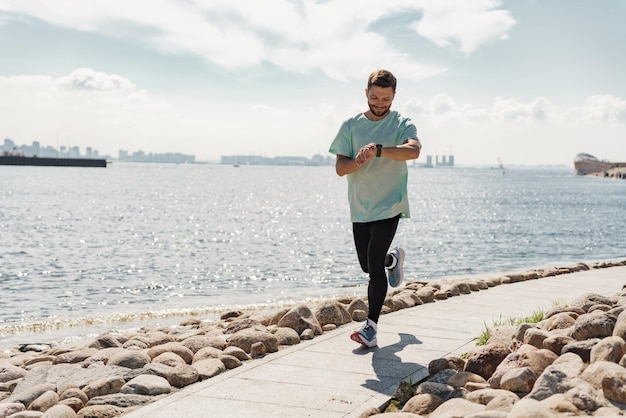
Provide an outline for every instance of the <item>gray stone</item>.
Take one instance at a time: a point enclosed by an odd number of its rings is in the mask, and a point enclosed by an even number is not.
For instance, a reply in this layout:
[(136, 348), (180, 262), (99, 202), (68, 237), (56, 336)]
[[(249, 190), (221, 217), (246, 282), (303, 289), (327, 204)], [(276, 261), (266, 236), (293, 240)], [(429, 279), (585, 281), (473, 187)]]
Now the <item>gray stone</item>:
[(139, 350), (120, 350), (115, 353), (111, 355), (106, 365), (114, 366), (112, 365), (134, 369), (138, 369), (143, 367), (150, 362), (150, 358), (146, 352)]
[(116, 376), (112, 376), (99, 379), (94, 381), (83, 387), (83, 391), (89, 399), (97, 396), (101, 396), (119, 392), (122, 387), (125, 383), (124, 377)]
[(150, 395), (151, 396), (158, 395), (171, 392), (171, 387), (169, 383), (166, 379), (159, 376), (149, 375), (141, 375), (133, 379), (122, 386), (121, 393), (130, 394)]
[(287, 327), (278, 327), (274, 333), (274, 334), (278, 341), (278, 344), (284, 346), (295, 345), (300, 343), (300, 337), (298, 333), (294, 329)]
[(201, 381), (215, 376), (227, 370), (222, 360), (216, 359), (206, 359), (193, 363), (192, 366), (198, 371)]
[[(300, 336), (304, 330), (311, 329), (315, 335), (321, 335), (322, 332), (320, 324), (307, 305), (298, 305), (287, 312), (280, 320), (277, 325), (280, 327), (288, 327), (294, 329)], [(244, 347), (244, 351), (248, 352)]]

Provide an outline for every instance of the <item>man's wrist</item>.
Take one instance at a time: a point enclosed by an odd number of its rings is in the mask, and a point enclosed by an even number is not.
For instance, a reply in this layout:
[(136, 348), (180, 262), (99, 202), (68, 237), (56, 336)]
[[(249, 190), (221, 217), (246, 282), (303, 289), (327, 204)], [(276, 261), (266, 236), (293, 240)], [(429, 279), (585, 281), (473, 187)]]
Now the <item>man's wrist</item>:
[(376, 144), (376, 157), (381, 157), (382, 153), (382, 148), (383, 148), (381, 144)]

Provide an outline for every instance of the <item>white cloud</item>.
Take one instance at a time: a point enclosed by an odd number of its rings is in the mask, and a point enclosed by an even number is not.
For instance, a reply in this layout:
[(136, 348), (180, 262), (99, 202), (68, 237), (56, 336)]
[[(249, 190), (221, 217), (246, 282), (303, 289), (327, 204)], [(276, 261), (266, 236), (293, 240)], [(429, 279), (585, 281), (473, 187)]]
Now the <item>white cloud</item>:
[(576, 118), (580, 118), (584, 121), (591, 124), (606, 123), (617, 123), (626, 124), (626, 100), (610, 95), (595, 95), (588, 98), (585, 105), (579, 109), (575, 109), (572, 114)]
[(415, 118), (419, 117), (427, 119), (434, 123), (445, 123), (452, 120), (469, 122), (494, 121), (515, 121), (538, 122), (544, 121), (550, 118), (553, 112), (553, 106), (547, 98), (539, 97), (527, 103), (520, 102), (514, 99), (495, 98), (493, 107), (489, 109), (477, 107), (469, 104), (463, 105), (458, 104), (451, 96), (444, 94), (437, 94), (426, 104), (419, 101), (415, 98), (411, 98), (402, 106), (405, 112)]
[(107, 91), (133, 91), (137, 87), (127, 79), (118, 75), (95, 71), (89, 68), (81, 68), (72, 72), (69, 76), (60, 78), (55, 82), (59, 86), (67, 88), (85, 89)]
[(410, 26), (418, 33), (441, 47), (449, 47), (456, 43), (460, 44), (460, 50), (466, 54), (472, 53), (482, 45), (492, 40), (508, 38), (508, 31), (514, 26), (515, 21), (509, 12), (505, 10), (497, 10), (501, 5), (501, 1), (493, 0), (444, 0), (440, 1), (423, 1), (423, 18)]
[(172, 0), (135, 0), (131, 2), (67, 0), (15, 2), (0, 0), (0, 10), (26, 15), (60, 26), (83, 31), (91, 31), (147, 45), (165, 54), (193, 54), (227, 70), (249, 69), (267, 63), (286, 71), (305, 74), (318, 70), (333, 79), (344, 80), (358, 77), (376, 67), (394, 68), (401, 77), (417, 80), (427, 78), (445, 71), (443, 67), (415, 60), (394, 45), (393, 40), (373, 31), (372, 25), (381, 19), (408, 13), (423, 13), (423, 18), (413, 25), (418, 34), (432, 40), (439, 46), (450, 46), (450, 40), (459, 41), (461, 51), (469, 53), (490, 40), (504, 37), (514, 22), (507, 11), (499, 10), (500, 2), (485, 0), (467, 2), (463, 0), (402, 0), (391, 2), (363, 0), (356, 9), (352, 0), (317, 1), (305, 0), (295, 3), (288, 0), (275, 0), (269, 5), (255, 0), (226, 2), (213, 0), (199, 0), (184, 2)]
[(507, 99), (500, 97), (496, 97), (494, 101), (493, 114), (494, 118), (507, 120), (530, 121), (542, 121), (547, 119), (552, 107), (551, 103), (546, 98), (540, 97), (533, 100), (532, 102), (525, 104), (514, 99)]

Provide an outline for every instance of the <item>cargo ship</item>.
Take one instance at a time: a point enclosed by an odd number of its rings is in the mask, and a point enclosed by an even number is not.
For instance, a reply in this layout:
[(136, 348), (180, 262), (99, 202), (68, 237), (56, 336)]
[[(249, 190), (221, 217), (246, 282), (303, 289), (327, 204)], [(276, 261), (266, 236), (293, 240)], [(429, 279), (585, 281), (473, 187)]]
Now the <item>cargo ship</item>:
[(575, 157), (574, 164), (575, 170), (577, 175), (584, 175), (604, 172), (614, 168), (622, 167), (626, 167), (626, 162), (612, 162), (605, 160), (600, 160), (594, 156), (587, 153), (580, 153)]
[(52, 158), (48, 157), (26, 156), (22, 154), (2, 152), (4, 153), (0, 153), (0, 165), (27, 166), (53, 166), (76, 167), (107, 167), (107, 159), (79, 158)]

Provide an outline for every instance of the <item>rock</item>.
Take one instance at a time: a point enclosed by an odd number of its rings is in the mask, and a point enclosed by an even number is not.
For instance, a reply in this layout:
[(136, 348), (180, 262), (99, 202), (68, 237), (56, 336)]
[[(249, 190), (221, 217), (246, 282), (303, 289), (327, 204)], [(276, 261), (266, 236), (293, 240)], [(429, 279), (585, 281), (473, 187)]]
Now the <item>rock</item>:
[(178, 365), (182, 365), (187, 364), (185, 360), (177, 354), (172, 352), (163, 352), (157, 356), (152, 359), (151, 364), (162, 364), (166, 365), (170, 367), (174, 367)]
[(612, 335), (620, 337), (626, 341), (626, 310), (625, 310), (618, 315), (614, 329)]
[(55, 391), (50, 390), (43, 393), (32, 402), (28, 407), (31, 410), (43, 412), (47, 411), (47, 410), (58, 403), (59, 397)]
[(543, 348), (543, 343), (546, 338), (550, 337), (550, 333), (547, 331), (539, 328), (531, 327), (525, 331), (523, 339), (523, 343), (531, 345), (537, 348)]
[(200, 380), (204, 380), (213, 377), (227, 370), (222, 360), (216, 359), (205, 359), (193, 363), (192, 365), (198, 372)]
[(55, 405), (46, 411), (42, 416), (42, 418), (76, 418), (77, 416), (75, 411), (70, 407), (66, 405)]
[(151, 396), (158, 395), (171, 392), (171, 387), (168, 381), (162, 377), (151, 375), (140, 375), (123, 385), (121, 389), (121, 393), (130, 394), (150, 395)]
[(265, 330), (253, 329), (245, 329), (230, 336), (228, 340), (229, 344), (240, 348), (250, 354), (253, 343), (262, 342), (268, 352), (274, 352), (278, 351), (278, 340), (274, 335)]
[(235, 357), (241, 361), (246, 361), (251, 359), (251, 358), (245, 351), (238, 347), (232, 346), (228, 346), (230, 347), (226, 347), (223, 351), (223, 354), (228, 355), (234, 356)]
[(95, 339), (93, 342), (88, 345), (88, 347), (93, 348), (99, 350), (106, 348), (113, 347), (122, 347), (122, 345), (117, 338), (117, 337), (111, 334), (103, 334)]
[(40, 418), (42, 417), (44, 413), (40, 411), (25, 410), (25, 411), (18, 412), (14, 414), (7, 418)]
[(162, 354), (168, 352), (173, 353), (179, 356), (187, 364), (191, 364), (193, 360), (194, 354), (191, 350), (180, 343), (174, 342), (170, 342), (155, 346), (149, 349), (147, 353), (150, 358), (153, 359)]
[(460, 357), (456, 356), (448, 356), (448, 357), (436, 359), (431, 361), (428, 366), (429, 375), (433, 376), (434, 375), (439, 372), (446, 369), (451, 369), (457, 371), (463, 371), (465, 364), (465, 360)]
[(566, 345), (562, 348), (561, 354), (572, 353), (579, 355), (584, 362), (588, 363), (590, 360), (591, 351), (594, 345), (598, 343), (601, 340), (597, 338), (592, 338), (586, 340), (573, 342)]
[(335, 301), (324, 301), (315, 309), (314, 316), (321, 327), (328, 324), (332, 324), (339, 326), (352, 322), (352, 317), (348, 310), (341, 304)]
[(81, 399), (74, 397), (69, 397), (71, 398), (66, 398), (59, 401), (58, 405), (65, 405), (69, 407), (74, 411), (77, 412), (82, 409), (85, 405), (85, 404)]
[(85, 394), (89, 398), (106, 395), (114, 393), (118, 393), (126, 382), (123, 377), (117, 376), (112, 376), (93, 381), (87, 385), (82, 389)]
[(146, 352), (138, 350), (120, 350), (110, 356), (107, 365), (112, 365), (134, 369), (139, 369), (143, 367), (150, 362), (150, 357)]
[(601, 382), (602, 386), (602, 390), (605, 398), (611, 401), (626, 405), (626, 370), (622, 369), (623, 370), (615, 370), (608, 373), (603, 377)]
[(529, 393), (532, 389), (537, 378), (537, 375), (528, 367), (522, 367), (510, 370), (503, 375), (500, 382), (500, 387), (505, 390), (517, 393)]
[(519, 401), (513, 405), (513, 407), (507, 416), (507, 418), (553, 418), (557, 416), (540, 402), (536, 400), (524, 398)]
[(311, 329), (316, 336), (322, 334), (321, 326), (309, 308), (305, 305), (298, 305), (287, 312), (280, 320), (277, 325), (280, 327), (288, 327), (293, 329), (300, 335), (305, 329)]
[(227, 370), (228, 369), (233, 369), (241, 366), (242, 362), (236, 357), (229, 355), (225, 354), (221, 354), (218, 358), (223, 363)]
[(591, 348), (590, 355), (590, 361), (591, 363), (599, 361), (607, 361), (617, 363), (619, 362), (626, 352), (626, 342), (621, 337), (615, 336), (609, 336), (611, 337), (604, 338)]
[(9, 363), (0, 364), (0, 383), (8, 382), (25, 377), (28, 372), (22, 368)]
[(186, 347), (190, 349), (193, 353), (197, 353), (201, 348), (211, 347), (219, 350), (223, 350), (227, 347), (227, 343), (225, 339), (220, 337), (206, 336), (193, 336), (182, 341), (181, 344)]
[(95, 354), (98, 350), (95, 348), (91, 348), (87, 347), (72, 351), (59, 355), (54, 359), (53, 364), (58, 364), (67, 363), (74, 364), (82, 362), (91, 356)]
[(18, 412), (24, 411), (26, 408), (23, 403), (17, 402), (12, 402), (8, 403), (0, 403), (0, 417), (8, 417), (8, 416)]
[(566, 329), (572, 327), (575, 323), (577, 315), (571, 312), (562, 312), (554, 315), (547, 319), (545, 323), (545, 330), (551, 331), (557, 329)]
[(96, 397), (88, 401), (87, 406), (106, 405), (111, 405), (120, 408), (128, 408), (145, 405), (159, 399), (162, 395), (153, 396), (136, 394), (128, 394), (116, 393), (118, 394), (113, 394)]
[(237, 320), (228, 325), (228, 326), (224, 331), (225, 334), (233, 334), (242, 330), (262, 326), (258, 321), (251, 318), (245, 318), (240, 320)]
[(618, 373), (622, 373), (625, 369), (619, 365), (615, 363), (606, 361), (597, 361), (599, 362), (592, 363), (583, 371), (580, 377), (584, 380), (588, 382), (597, 388), (602, 388), (602, 382), (603, 378), (613, 372)]
[(267, 354), (267, 349), (265, 345), (261, 342), (256, 342), (251, 345), (250, 354), (251, 358), (258, 358), (263, 357)]
[(198, 370), (192, 366), (186, 364), (182, 364), (174, 367), (170, 375), (167, 380), (173, 387), (181, 388), (189, 385), (195, 383), (200, 380), (200, 376)]
[(474, 403), (465, 399), (459, 398), (455, 398), (445, 402), (435, 409), (429, 416), (429, 418), (441, 418), (462, 417), (474, 413), (482, 412), (485, 410), (485, 406), (480, 404)]
[(301, 340), (299, 335), (294, 329), (287, 327), (279, 327), (274, 334), (278, 341), (278, 344), (282, 346), (286, 346), (299, 344)]
[(445, 401), (438, 396), (431, 394), (420, 394), (414, 396), (410, 398), (402, 408), (401, 412), (408, 412), (419, 415), (427, 415), (431, 413)]
[(467, 400), (485, 405), (487, 405), (493, 400), (497, 398), (508, 396), (513, 396), (516, 401), (520, 399), (518, 396), (506, 390), (498, 389), (484, 388), (486, 389), (480, 389), (469, 393), (466, 397)]
[(199, 349), (195, 354), (192, 363), (192, 364), (196, 362), (197, 361), (204, 360), (210, 358), (218, 358), (223, 352), (220, 350), (214, 347), (206, 347)]
[(490, 344), (474, 349), (467, 357), (464, 371), (471, 372), (479, 375), (485, 379), (489, 379), (497, 367), (503, 360), (511, 352), (509, 348), (498, 344)]
[[(36, 384), (32, 386), (28, 386), (24, 385), (20, 390), (14, 390), (11, 396), (3, 401), (3, 403), (14, 403), (19, 402), (27, 407), (36, 399), (44, 393), (48, 391), (55, 391), (57, 386), (52, 384), (46, 383), (42, 383), (40, 384)], [(20, 384), (24, 382), (22, 381)]]
[(543, 347), (549, 350), (558, 355), (560, 355), (564, 346), (568, 344), (577, 341), (572, 338), (564, 335), (551, 335), (543, 341)]
[(580, 379), (575, 379), (576, 385), (565, 393), (565, 399), (574, 404), (579, 411), (584, 411), (588, 413), (591, 413), (607, 403), (603, 396), (602, 390)]
[(483, 377), (473, 373), (467, 372), (458, 372), (451, 376), (447, 383), (454, 388), (464, 387), (468, 382), (480, 383), (484, 383), (487, 381)]
[(367, 302), (365, 301), (361, 298), (357, 298), (353, 300), (352, 300), (349, 305), (347, 309), (347, 310), (353, 319), (354, 319), (354, 312), (358, 310), (364, 312), (367, 317), (368, 310), (369, 310)]
[(77, 413), (77, 418), (114, 418), (120, 416), (123, 412), (123, 410), (119, 408), (112, 405), (95, 405), (91, 406), (87, 406)]
[(611, 300), (608, 298), (606, 296), (594, 293), (586, 293), (568, 303), (569, 306), (580, 309), (585, 312), (588, 312), (589, 308), (596, 304), (612, 305)]
[(604, 312), (595, 312), (593, 313), (580, 315), (576, 320), (572, 330), (569, 336), (578, 341), (588, 340), (592, 338), (602, 338), (613, 335), (616, 319), (612, 316)]
[(84, 391), (78, 388), (69, 388), (65, 390), (60, 394), (59, 399), (62, 400), (70, 398), (77, 398), (81, 400), (85, 405), (89, 399), (87, 395), (84, 392)]
[(542, 374), (538, 377), (532, 390), (525, 398), (540, 401), (546, 399), (555, 394), (560, 393), (564, 393), (575, 385), (574, 379), (582, 372), (584, 365), (580, 357), (572, 353), (568, 353), (558, 358), (552, 365), (547, 367)]

